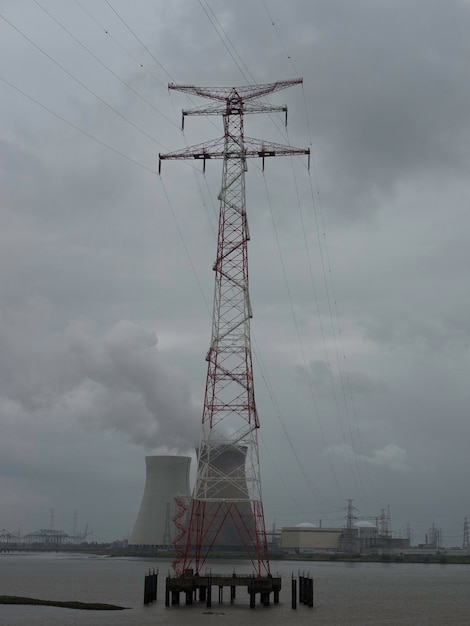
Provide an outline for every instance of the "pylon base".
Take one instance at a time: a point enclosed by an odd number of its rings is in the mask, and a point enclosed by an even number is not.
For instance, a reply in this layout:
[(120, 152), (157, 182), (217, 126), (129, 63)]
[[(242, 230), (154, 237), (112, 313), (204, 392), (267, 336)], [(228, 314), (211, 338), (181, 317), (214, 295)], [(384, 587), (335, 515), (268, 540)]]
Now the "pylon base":
[(193, 575), (189, 570), (185, 575), (176, 577), (167, 576), (166, 583), (165, 606), (180, 605), (180, 594), (184, 593), (185, 604), (190, 605), (205, 602), (207, 607), (212, 606), (213, 596), (213, 587), (217, 589), (217, 600), (220, 605), (224, 603), (224, 591), (227, 587), (229, 591), (226, 601), (233, 605), (237, 594), (237, 588), (245, 588), (247, 593), (250, 607), (254, 608), (256, 604), (256, 596), (259, 596), (259, 604), (270, 606), (272, 593), (272, 603), (278, 604), (283, 580), (279, 577), (258, 577), (246, 575), (227, 575), (213, 574), (202, 576)]

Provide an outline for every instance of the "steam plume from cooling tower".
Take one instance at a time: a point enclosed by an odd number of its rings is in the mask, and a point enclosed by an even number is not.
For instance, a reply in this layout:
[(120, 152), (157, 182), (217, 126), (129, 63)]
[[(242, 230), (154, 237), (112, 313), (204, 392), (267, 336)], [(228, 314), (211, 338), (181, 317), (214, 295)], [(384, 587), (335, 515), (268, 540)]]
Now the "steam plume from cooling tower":
[(0, 406), (3, 414), (11, 413), (33, 423), (54, 429), (57, 423), (80, 423), (92, 428), (118, 432), (125, 435), (133, 442), (149, 449), (160, 448), (170, 452), (192, 452), (198, 443), (202, 410), (193, 399), (188, 378), (184, 372), (168, 363), (164, 354), (159, 350), (156, 333), (129, 321), (120, 321), (101, 333), (97, 332), (89, 320), (83, 318), (74, 320), (62, 331), (51, 331), (52, 306), (46, 301), (34, 299), (29, 303), (28, 315), (3, 315), (0, 320), (0, 343), (2, 347), (2, 359), (0, 365)]
[(148, 331), (129, 321), (120, 321), (107, 332), (101, 340), (97, 340), (80, 327), (70, 328), (67, 334), (68, 347), (74, 360), (79, 378), (72, 394), (75, 411), (84, 422), (102, 429), (124, 433), (135, 443), (149, 448), (162, 447), (179, 451), (194, 449), (198, 439), (200, 420), (200, 409), (192, 399), (188, 380), (178, 368), (168, 365), (157, 348), (158, 341), (155, 332)]

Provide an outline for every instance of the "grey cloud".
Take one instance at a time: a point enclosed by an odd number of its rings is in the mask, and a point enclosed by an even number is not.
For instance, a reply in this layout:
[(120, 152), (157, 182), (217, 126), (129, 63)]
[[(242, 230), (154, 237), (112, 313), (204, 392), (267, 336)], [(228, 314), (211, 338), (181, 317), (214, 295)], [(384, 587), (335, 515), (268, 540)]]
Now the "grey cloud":
[[(102, 511), (95, 525), (118, 534), (132, 524), (142, 483), (144, 450), (191, 449), (198, 437), (205, 376), (204, 354), (209, 342), (220, 162), (209, 163), (205, 176), (191, 163), (166, 163), (160, 180), (156, 174), (161, 145), (173, 150), (221, 135), (221, 121), (193, 119), (181, 136), (179, 110), (203, 103), (166, 90), (167, 81), (213, 85), (245, 84), (243, 74), (261, 83), (303, 74), (304, 86), (273, 95), (272, 102), (289, 104), (288, 137), (280, 121), (255, 115), (246, 120), (247, 135), (313, 148), (313, 166), (309, 177), (304, 160), (271, 159), (263, 174), (255, 161), (248, 163), (247, 208), (250, 225), (250, 276), (258, 406), (268, 454), (263, 453), (265, 510), (281, 522), (293, 509), (290, 495), (282, 494), (274, 463), (304, 509), (314, 501), (290, 451), (277, 409), (305, 470), (315, 483), (319, 511), (327, 500), (339, 511), (344, 496), (380, 504), (367, 482), (364, 496), (339, 454), (325, 460), (324, 450), (349, 445), (364, 476), (371, 472), (382, 502), (427, 528), (432, 508), (457, 523), (463, 517), (468, 431), (468, 231), (468, 151), (470, 123), (468, 67), (469, 3), (458, 0), (326, 1), (212, 3), (211, 7), (227, 33), (218, 32), (198, 3), (143, 1), (135, 8), (120, 0), (112, 3), (153, 54), (157, 63), (104, 4), (89, 3), (85, 6), (136, 58), (128, 55), (78, 8), (60, 2), (49, 9), (167, 117), (160, 116), (94, 61), (37, 9), (35, 22), (19, 3), (8, 3), (9, 18), (149, 136), (144, 135), (67, 77), (3, 23), (2, 40), (13, 54), (2, 57), (0, 74), (90, 135), (144, 165), (144, 169), (107, 149), (6, 86), (2, 86), (0, 281), (0, 456), (2, 484), (8, 494), (8, 523), (46, 516), (56, 500), (72, 509), (73, 492), (54, 472), (65, 465), (81, 498), (83, 509), (96, 510), (101, 496), (91, 483), (108, 490), (110, 516)], [(384, 465), (400, 460), (403, 449), (410, 472), (407, 485)], [(345, 416), (337, 358), (346, 377), (349, 417)], [(320, 415), (316, 416), (304, 369), (309, 368)], [(228, 36), (239, 56), (225, 46)]]

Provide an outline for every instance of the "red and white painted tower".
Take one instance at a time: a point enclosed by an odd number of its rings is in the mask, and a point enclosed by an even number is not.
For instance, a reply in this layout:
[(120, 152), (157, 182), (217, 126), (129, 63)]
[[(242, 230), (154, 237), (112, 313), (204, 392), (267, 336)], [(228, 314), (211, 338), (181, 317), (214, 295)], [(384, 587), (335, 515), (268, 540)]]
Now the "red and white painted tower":
[(270, 573), (261, 490), (257, 431), (260, 426), (255, 401), (250, 331), (251, 308), (249, 294), (247, 243), (250, 239), (246, 211), (245, 184), (246, 158), (264, 157), (310, 154), (309, 149), (299, 149), (245, 137), (243, 124), (246, 113), (287, 112), (287, 107), (267, 104), (258, 98), (302, 82), (302, 78), (266, 84), (231, 87), (203, 87), (170, 84), (168, 88), (214, 100), (210, 106), (183, 111), (183, 122), (186, 115), (223, 115), (224, 137), (175, 152), (159, 155), (160, 161), (168, 159), (201, 159), (205, 169), (206, 159), (223, 159), (217, 251), (214, 267), (215, 283), (211, 344), (206, 358), (208, 365), (196, 483), (187, 513), (186, 532), (180, 547), (181, 558), (175, 568), (180, 575), (193, 566), (197, 575), (212, 549), (224, 545), (242, 550), (251, 560), (259, 577)]

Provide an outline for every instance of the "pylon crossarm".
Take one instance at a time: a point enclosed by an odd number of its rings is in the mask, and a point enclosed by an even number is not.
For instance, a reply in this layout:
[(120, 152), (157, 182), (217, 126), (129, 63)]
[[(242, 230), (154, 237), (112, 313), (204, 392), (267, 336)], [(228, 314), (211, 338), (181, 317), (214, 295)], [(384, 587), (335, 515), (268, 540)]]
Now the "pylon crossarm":
[(259, 157), (294, 156), (297, 155), (310, 155), (310, 148), (298, 148), (290, 146), (266, 141), (253, 138), (245, 137), (244, 140), (244, 156), (248, 158)]
[(225, 136), (211, 141), (200, 143), (187, 148), (169, 153), (159, 153), (159, 160), (205, 159), (242, 158), (244, 157), (249, 158), (275, 156), (302, 155), (310, 155), (310, 148), (296, 148), (291, 146), (245, 137), (242, 146), (236, 150), (231, 145), (231, 150), (227, 151)]
[[(191, 109), (182, 109), (183, 121), (185, 116), (196, 116), (201, 115), (205, 116), (210, 115), (223, 115), (227, 113), (227, 109), (226, 105), (221, 105), (217, 103), (206, 107), (198, 107)], [(281, 112), (287, 113), (287, 105), (272, 105), (268, 103), (249, 103), (243, 107), (243, 113), (246, 114)]]
[(159, 173), (161, 168), (161, 161), (166, 160), (200, 159), (206, 160), (212, 158), (223, 158), (224, 152), (225, 138), (223, 137), (207, 142), (197, 144), (187, 148), (169, 153), (159, 153)]
[(296, 148), (291, 146), (269, 142), (247, 137), (244, 138), (242, 148), (227, 150), (225, 136), (215, 140), (195, 145), (185, 149), (169, 153), (159, 153), (159, 174), (161, 171), (161, 160), (176, 160), (195, 159), (204, 161), (204, 167), (206, 159), (261, 158), (283, 156), (308, 155), (310, 157), (310, 148)]
[(303, 77), (266, 84), (247, 85), (236, 87), (207, 87), (191, 85), (179, 85), (172, 83), (168, 84), (168, 89), (175, 90), (210, 99), (222, 101), (226, 101), (231, 98), (237, 97), (246, 100), (257, 98), (289, 87), (294, 85), (303, 83)]

